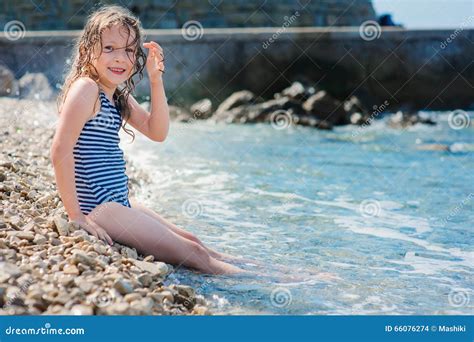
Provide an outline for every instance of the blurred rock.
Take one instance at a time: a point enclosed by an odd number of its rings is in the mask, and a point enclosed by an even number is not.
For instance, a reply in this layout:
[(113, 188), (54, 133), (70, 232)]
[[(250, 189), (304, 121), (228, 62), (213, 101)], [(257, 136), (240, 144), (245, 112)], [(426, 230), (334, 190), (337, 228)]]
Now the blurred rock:
[(210, 117), (212, 113), (212, 103), (210, 99), (206, 98), (205, 98), (193, 104), (190, 108), (191, 113), (193, 117), (194, 118), (199, 120), (200, 119), (206, 119)]
[(49, 100), (53, 99), (54, 92), (50, 85), (48, 80), (44, 74), (40, 73), (27, 73), (19, 79), (19, 83), (20, 93), (20, 97), (25, 99), (44, 100)]

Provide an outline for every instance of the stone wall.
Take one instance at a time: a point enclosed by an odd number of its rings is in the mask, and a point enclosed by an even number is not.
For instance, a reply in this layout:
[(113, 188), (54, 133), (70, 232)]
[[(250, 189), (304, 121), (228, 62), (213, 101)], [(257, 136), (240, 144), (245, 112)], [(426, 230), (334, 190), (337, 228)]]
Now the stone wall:
[[(127, 7), (140, 17), (145, 28), (155, 29), (166, 28), (181, 28), (186, 21), (194, 20), (199, 21), (203, 27), (213, 28), (220, 27), (264, 27), (281, 26), (285, 19), (298, 11), (300, 15), (298, 19), (298, 26), (357, 26), (367, 20), (376, 18), (371, 0), (259, 0), (204, 0), (200, 1), (192, 0), (123, 0), (121, 1), (100, 1), (105, 4), (117, 3)], [(87, 16), (97, 5), (98, 1), (74, 0), (1, 0), (0, 5), (0, 25), (3, 26), (11, 20), (20, 20), (28, 30), (73, 30), (82, 29)]]
[[(166, 58), (166, 71), (164, 78), (168, 98), (173, 104), (186, 105), (207, 96), (214, 103), (219, 103), (236, 90), (247, 89), (264, 98), (268, 98), (297, 80), (327, 90), (334, 96), (342, 100), (351, 95), (357, 95), (368, 108), (390, 101), (389, 111), (400, 109), (442, 109), (473, 108), (474, 66), (474, 30), (408, 30), (393, 28), (384, 28), (379, 37), (369, 40), (362, 39), (358, 28), (306, 28), (290, 27), (280, 31), (275, 28), (205, 29), (201, 38), (187, 41), (180, 30), (147, 30), (148, 39), (156, 40), (163, 46)], [(42, 32), (26, 32), (26, 36), (13, 42), (0, 33), (0, 62), (13, 71), (17, 80), (27, 72), (43, 72), (53, 87), (59, 88), (63, 81), (63, 72), (67, 69), (73, 42), (81, 31), (46, 31)], [(149, 95), (149, 86), (146, 79), (137, 87), (137, 95)]]

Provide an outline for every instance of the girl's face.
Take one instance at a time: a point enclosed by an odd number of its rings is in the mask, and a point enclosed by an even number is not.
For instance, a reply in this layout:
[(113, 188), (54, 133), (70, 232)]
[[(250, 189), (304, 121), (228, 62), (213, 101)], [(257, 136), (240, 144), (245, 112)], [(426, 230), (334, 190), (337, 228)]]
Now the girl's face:
[[(107, 87), (115, 89), (120, 84), (126, 81), (133, 72), (135, 61), (135, 48), (137, 47), (131, 45), (134, 38), (134, 33), (132, 30), (129, 35), (127, 31), (123, 26), (115, 25), (113, 27), (107, 28), (103, 31), (101, 36), (102, 46), (102, 51), (96, 51), (96, 56), (98, 56), (93, 63), (99, 75), (99, 82), (100, 82)], [(100, 46), (96, 48), (99, 50)]]

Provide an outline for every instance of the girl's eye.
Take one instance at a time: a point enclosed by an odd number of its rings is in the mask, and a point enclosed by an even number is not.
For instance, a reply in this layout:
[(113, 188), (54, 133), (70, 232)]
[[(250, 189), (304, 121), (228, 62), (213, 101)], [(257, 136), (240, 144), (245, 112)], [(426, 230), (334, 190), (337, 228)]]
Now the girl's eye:
[(126, 51), (128, 53), (132, 53), (135, 51), (133, 49), (129, 48), (127, 48)]
[(110, 46), (105, 46), (104, 48), (104, 52), (112, 52), (113, 50), (114, 49)]

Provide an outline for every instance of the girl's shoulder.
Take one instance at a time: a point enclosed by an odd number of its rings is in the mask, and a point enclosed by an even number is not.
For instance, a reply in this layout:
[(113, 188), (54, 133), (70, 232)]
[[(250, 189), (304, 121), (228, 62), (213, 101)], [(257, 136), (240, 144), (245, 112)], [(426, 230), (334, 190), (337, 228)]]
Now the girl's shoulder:
[(70, 87), (67, 93), (65, 100), (65, 105), (68, 104), (67, 108), (68, 107), (75, 110), (79, 110), (83, 114), (85, 114), (88, 120), (91, 116), (95, 116), (101, 107), (100, 98), (99, 94), (100, 90), (98, 85), (95, 81), (88, 77), (80, 77), (73, 82)]
[(74, 81), (71, 85), (71, 90), (74, 86), (78, 90), (84, 91), (88, 93), (93, 93), (98, 94), (99, 92), (99, 87), (97, 83), (92, 79), (90, 77), (84, 76), (80, 77)]

